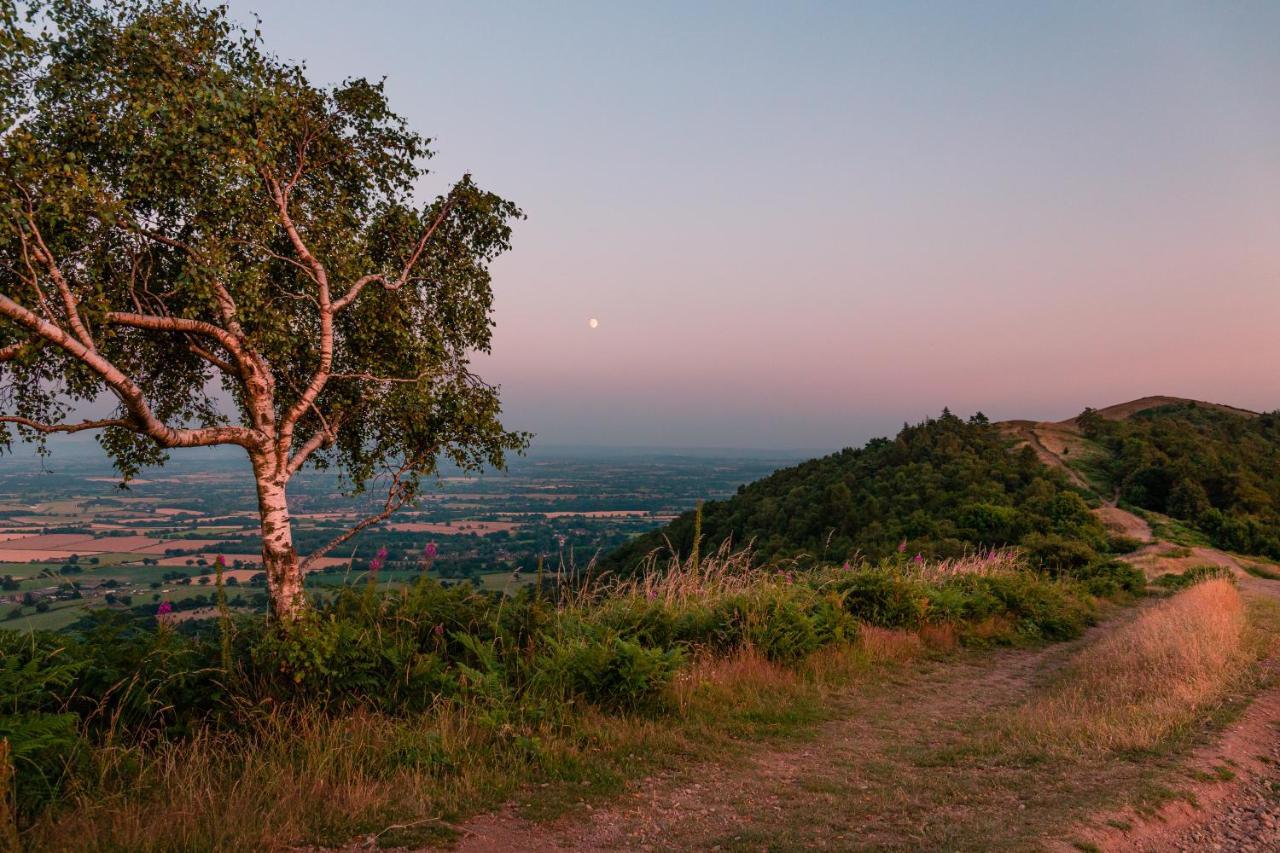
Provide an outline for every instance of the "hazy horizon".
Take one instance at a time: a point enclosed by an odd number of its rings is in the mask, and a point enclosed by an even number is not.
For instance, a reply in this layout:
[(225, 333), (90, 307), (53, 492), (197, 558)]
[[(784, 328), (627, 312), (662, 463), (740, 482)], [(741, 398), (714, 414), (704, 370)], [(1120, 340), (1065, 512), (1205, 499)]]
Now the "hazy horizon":
[(940, 411), (1050, 420), (1152, 393), (1185, 396), (1262, 410), (1280, 407), (1280, 99), (1273, 97), (1280, 74), (1280, 4), (1132, 4), (645, 4), (362, 3), (232, 0), (232, 16), (249, 24), (257, 11), (268, 49), (306, 64), (314, 82), (386, 75), (392, 107), (437, 142), (425, 198), (465, 172), (526, 209), (510, 254), (495, 265), (496, 325), (493, 356), (478, 361), (480, 374), (503, 385), (507, 424), (550, 444), (820, 448), (854, 445)]

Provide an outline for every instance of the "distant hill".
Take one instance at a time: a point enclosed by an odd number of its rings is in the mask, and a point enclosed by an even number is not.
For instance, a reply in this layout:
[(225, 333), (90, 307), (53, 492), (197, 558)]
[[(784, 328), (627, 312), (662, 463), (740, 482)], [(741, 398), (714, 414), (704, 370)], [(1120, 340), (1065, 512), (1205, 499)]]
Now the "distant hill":
[[(1020, 544), (1047, 562), (1082, 561), (1106, 548), (1106, 534), (1081, 497), (1094, 494), (1181, 519), (1202, 529), (1220, 548), (1280, 557), (1280, 416), (1178, 397), (1152, 396), (1085, 412), (1063, 422), (1007, 421), (993, 424), (980, 414), (965, 421), (949, 413), (903, 429), (894, 439), (882, 439), (782, 470), (742, 488), (730, 499), (706, 503), (703, 524), (703, 552), (729, 539), (738, 547), (752, 542), (759, 559), (804, 556), (835, 563), (857, 553), (874, 559), (891, 553), (905, 542), (909, 552), (943, 557), (973, 547)], [(603, 559), (604, 568), (628, 572), (652, 552), (689, 554), (693, 536), (692, 512), (632, 541)]]
[(1198, 528), (1219, 548), (1280, 558), (1280, 412), (1261, 414), (1214, 404), (1176, 399), (1139, 409), (1118, 418), (1104, 410), (1085, 410), (1071, 425), (1095, 450), (1087, 464), (1100, 486), (1112, 491), (1118, 499), (1138, 507), (1171, 516)]
[[(877, 559), (903, 547), (910, 553), (947, 557), (974, 548), (1018, 543), (1057, 554), (1066, 541), (1089, 549), (1103, 546), (1107, 534), (1063, 471), (1042, 464), (1030, 447), (1011, 453), (1009, 436), (979, 413), (966, 421), (945, 411), (941, 417), (903, 428), (894, 439), (882, 438), (786, 469), (741, 488), (734, 497), (705, 504), (702, 549), (714, 548), (727, 539), (739, 546), (751, 543), (760, 559), (805, 556), (834, 563), (860, 554)], [(692, 512), (682, 515), (667, 526), (635, 539), (604, 559), (604, 568), (628, 571), (654, 551), (689, 554), (693, 537)]]
[[(1014, 440), (1016, 449), (1028, 445), (1045, 464), (1062, 469), (1073, 484), (1086, 489), (1096, 489), (1110, 493), (1115, 485), (1107, 481), (1092, 484), (1080, 474), (1080, 469), (1088, 470), (1088, 465), (1074, 466), (1066, 463), (1092, 459), (1097, 463), (1104, 449), (1085, 437), (1080, 425), (1080, 415), (1063, 421), (1051, 422), (1047, 421), (1013, 420), (999, 422), (995, 425), (1008, 437)], [(1107, 421), (1128, 421), (1134, 417), (1153, 412), (1159, 413), (1185, 409), (1200, 409), (1243, 418), (1257, 418), (1259, 413), (1227, 405), (1172, 396), (1149, 396), (1097, 409), (1085, 409), (1088, 413)]]
[[(1182, 407), (1207, 409), (1226, 414), (1248, 417), (1257, 417), (1259, 413), (1227, 405), (1172, 396), (1149, 396), (1127, 402), (1093, 410), (1096, 415), (1108, 420), (1125, 420), (1135, 415), (1155, 409), (1166, 409), (1170, 407)], [(1074, 423), (1078, 419), (1074, 418), (1062, 423)]]

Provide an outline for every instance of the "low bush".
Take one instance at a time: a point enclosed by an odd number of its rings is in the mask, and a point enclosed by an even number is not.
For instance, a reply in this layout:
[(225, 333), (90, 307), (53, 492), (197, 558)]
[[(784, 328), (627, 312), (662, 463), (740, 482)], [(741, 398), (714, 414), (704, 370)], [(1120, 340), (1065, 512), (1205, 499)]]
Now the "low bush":
[(651, 648), (610, 633), (603, 637), (578, 636), (549, 642), (547, 650), (535, 663), (535, 684), (551, 693), (558, 693), (567, 697), (580, 697), (609, 710), (646, 711), (655, 710), (683, 660), (683, 653), (677, 649)]
[(1068, 572), (1085, 567), (1098, 559), (1098, 553), (1090, 544), (1078, 538), (1065, 536), (1054, 533), (1033, 533), (1024, 539), (1024, 548), (1028, 558), (1033, 565), (1040, 566), (1051, 572)]
[(1129, 564), (1116, 560), (1109, 560), (1095, 563), (1072, 572), (1072, 577), (1094, 596), (1111, 598), (1123, 595), (1135, 596), (1142, 594), (1146, 586), (1145, 576), (1142, 571)]
[(1178, 591), (1208, 580), (1218, 579), (1231, 580), (1233, 574), (1227, 567), (1216, 565), (1203, 565), (1192, 567), (1181, 573), (1168, 573), (1161, 575), (1154, 580), (1155, 585), (1170, 591)]
[(1123, 555), (1132, 553), (1147, 544), (1141, 539), (1119, 534), (1112, 534), (1107, 537), (1107, 550), (1110, 554), (1117, 555)]

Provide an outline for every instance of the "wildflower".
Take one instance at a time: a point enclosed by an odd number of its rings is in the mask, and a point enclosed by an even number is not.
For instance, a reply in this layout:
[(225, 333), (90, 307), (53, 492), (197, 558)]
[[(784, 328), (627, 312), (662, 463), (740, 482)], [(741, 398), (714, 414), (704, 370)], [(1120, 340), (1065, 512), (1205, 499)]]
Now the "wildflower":
[(433, 633), (438, 637), (443, 637), (445, 631), (444, 627), (442, 623), (438, 623), (433, 629)]
[(850, 562), (846, 560), (843, 565), (843, 571), (852, 571), (853, 568)]
[(649, 588), (647, 596), (649, 600), (655, 600), (658, 596), (656, 589)]
[(388, 553), (386, 547), (384, 546), (379, 549), (374, 558), (370, 561), (369, 570), (371, 574), (375, 574), (383, 568)]
[(433, 542), (428, 542), (423, 550), (424, 559), (428, 562), (432, 561), (436, 558), (438, 551), (437, 545)]
[(897, 551), (900, 553), (905, 553), (907, 546), (907, 541), (905, 538), (898, 544)]
[(215, 559), (215, 564), (218, 568), (222, 569), (226, 569), (226, 561), (224, 555), (218, 554)]
[(923, 562), (923, 557), (921, 553), (917, 553), (913, 559), (917, 564)]
[(156, 613), (157, 616), (169, 615), (173, 609), (172, 604), (168, 601), (163, 601), (158, 607)]

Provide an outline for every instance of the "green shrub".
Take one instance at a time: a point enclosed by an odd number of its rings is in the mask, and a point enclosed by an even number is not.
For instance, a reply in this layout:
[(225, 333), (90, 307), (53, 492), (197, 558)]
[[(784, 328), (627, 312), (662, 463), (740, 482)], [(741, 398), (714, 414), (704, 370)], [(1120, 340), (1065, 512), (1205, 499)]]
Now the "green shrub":
[[(87, 746), (107, 742), (144, 749), (149, 742), (181, 739), (194, 731), (233, 732), (252, 724), (259, 710), (372, 708), (394, 715), (416, 713), (444, 701), (464, 706), (498, 731), (521, 719), (553, 719), (562, 699), (578, 699), (610, 711), (658, 711), (675, 674), (692, 653), (724, 654), (749, 644), (770, 660), (791, 664), (828, 645), (854, 638), (862, 624), (911, 629), (933, 622), (969, 626), (994, 618), (1014, 627), (1015, 636), (999, 633), (996, 642), (1064, 639), (1077, 636), (1092, 616), (1085, 588), (1104, 595), (1128, 589), (1133, 579), (1120, 564), (1091, 565), (1073, 580), (978, 561), (977, 571), (932, 574), (915, 561), (901, 556), (877, 566), (835, 567), (785, 575), (757, 573), (661, 596), (641, 586), (554, 605), (525, 590), (513, 597), (425, 580), (390, 595), (348, 589), (315, 606), (304, 622), (287, 632), (253, 619), (233, 625), (228, 673), (216, 632), (187, 634), (144, 617), (113, 611), (95, 613), (78, 623), (75, 635), (0, 633), (0, 734), (12, 741), (24, 819), (55, 800), (68, 776), (80, 773)], [(387, 746), (387, 761), (396, 766), (434, 766), (441, 761), (433, 746), (416, 742)]]
[(83, 744), (77, 715), (66, 711), (66, 698), (74, 689), (76, 680), (84, 674), (88, 661), (66, 654), (66, 643), (49, 634), (25, 635), (0, 630), (0, 739), (8, 740), (14, 772), (17, 810), (20, 816), (29, 816), (57, 798), (65, 778), (76, 770), (83, 760)]
[(1233, 574), (1228, 568), (1216, 565), (1203, 565), (1192, 567), (1181, 573), (1166, 573), (1155, 579), (1154, 583), (1159, 586), (1170, 591), (1178, 591), (1204, 581), (1215, 579), (1233, 579)]
[(15, 803), (19, 817), (30, 817), (58, 798), (64, 782), (83, 768), (85, 753), (78, 717), (70, 713), (57, 714), (35, 712), (0, 716), (0, 740), (9, 740), (14, 773)]
[(923, 624), (929, 608), (929, 598), (925, 585), (903, 573), (882, 568), (857, 569), (846, 573), (832, 582), (829, 587), (842, 598), (845, 611), (859, 619), (876, 626), (890, 628), (912, 628)]
[[(593, 622), (628, 639), (646, 646), (668, 646), (676, 642), (677, 628), (676, 623), (678, 614), (683, 615), (684, 607), (677, 612), (664, 601), (641, 599), (637, 595), (603, 601), (598, 610), (592, 617)], [(681, 626), (687, 635), (681, 640), (694, 645), (702, 640), (697, 629), (686, 624)]]
[(682, 652), (674, 649), (647, 648), (612, 633), (603, 637), (577, 636), (550, 642), (547, 650), (536, 663), (534, 685), (558, 695), (578, 696), (592, 703), (609, 709), (632, 711), (655, 709), (683, 659)]
[[(1057, 641), (1076, 638), (1092, 620), (1093, 613), (1087, 603), (1071, 593), (1070, 587), (1063, 584), (1050, 582), (1030, 572), (965, 576), (958, 579), (958, 583), (968, 588), (976, 601), (988, 595), (998, 603), (997, 610), (1015, 619), (1020, 633), (1026, 640), (1041, 641)], [(993, 611), (986, 615), (998, 615)]]
[(1110, 534), (1107, 539), (1107, 550), (1109, 554), (1119, 555), (1130, 554), (1142, 547), (1146, 544), (1143, 540), (1133, 537), (1117, 534)]
[(1098, 560), (1098, 554), (1089, 544), (1077, 538), (1070, 538), (1054, 533), (1034, 533), (1025, 538), (1023, 544), (1024, 551), (1032, 565), (1041, 567), (1055, 574), (1082, 568)]
[(1122, 594), (1131, 595), (1139, 595), (1145, 590), (1146, 584), (1145, 576), (1142, 571), (1117, 559), (1092, 564), (1076, 570), (1071, 573), (1072, 578), (1081, 583), (1090, 594), (1099, 597), (1115, 597)]
[(796, 596), (778, 594), (775, 590), (755, 597), (744, 610), (744, 635), (747, 642), (770, 660), (788, 662), (799, 660), (816, 650), (820, 645), (820, 637), (813, 618), (804, 602), (798, 601)]

